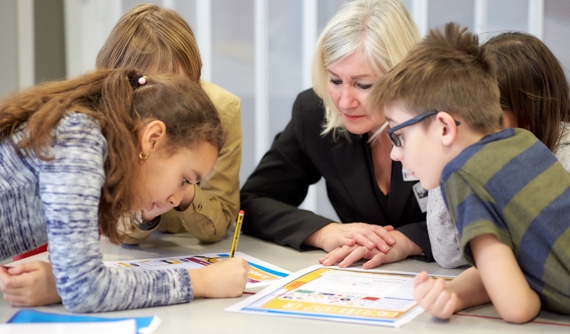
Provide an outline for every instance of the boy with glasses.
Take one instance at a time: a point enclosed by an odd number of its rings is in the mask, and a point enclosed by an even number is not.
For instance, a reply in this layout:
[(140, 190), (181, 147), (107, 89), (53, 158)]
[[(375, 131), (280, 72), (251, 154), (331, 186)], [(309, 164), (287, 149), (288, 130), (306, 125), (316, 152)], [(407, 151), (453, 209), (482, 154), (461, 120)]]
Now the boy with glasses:
[(375, 86), (370, 96), (372, 103), (382, 109), (391, 128), (387, 133), (394, 146), (391, 153), (393, 159), (402, 162), (403, 168), (412, 171), (426, 190), (440, 186), (451, 217), (460, 232), (462, 254), (472, 266), (448, 284), (442, 279), (432, 279), (424, 272), (417, 274), (414, 297), (427, 312), (441, 319), (447, 319), (455, 312), (468, 307), (492, 302), (503, 319), (509, 322), (523, 323), (532, 320), (542, 309), (570, 315), (570, 176), (547, 147), (527, 130), (510, 128), (501, 131), (502, 114), (497, 83), (495, 58), (482, 53), (477, 37), (451, 22), (443, 32), (434, 30)]

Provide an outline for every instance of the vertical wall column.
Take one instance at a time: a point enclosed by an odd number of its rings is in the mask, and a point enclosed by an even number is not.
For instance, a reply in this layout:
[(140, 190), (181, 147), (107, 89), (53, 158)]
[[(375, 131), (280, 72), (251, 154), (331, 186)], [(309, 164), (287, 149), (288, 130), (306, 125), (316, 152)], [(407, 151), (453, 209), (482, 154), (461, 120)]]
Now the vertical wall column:
[(267, 0), (255, 0), (254, 5), (254, 75), (255, 79), (254, 83), (255, 127), (255, 154), (254, 156), (256, 164), (260, 161), (263, 155), (269, 149), (269, 120), (268, 115), (269, 111), (268, 98), (268, 4)]
[(196, 28), (195, 33), (199, 48), (203, 66), (201, 72), (201, 78), (207, 81), (213, 81), (212, 66), (213, 57), (212, 54), (212, 6), (210, 0), (196, 0)]
[(533, 35), (542, 40), (543, 39), (544, 17), (544, 0), (529, 0), (528, 13), (528, 20), (529, 24), (528, 28), (528, 32)]
[(488, 9), (488, 0), (475, 0), (474, 7), (474, 29), (476, 34), (486, 33), (488, 30), (487, 17), (488, 17), (487, 13)]
[(422, 37), (428, 34), (428, 12), (429, 0), (412, 0), (411, 14), (422, 36)]
[[(303, 89), (307, 89), (313, 86), (311, 77), (313, 56), (317, 40), (318, 28), (318, 5), (317, 0), (304, 0), (302, 6), (302, 24), (303, 28), (302, 39), (302, 65), (302, 81)], [(309, 188), (308, 194), (300, 207), (307, 210), (318, 212), (318, 201), (317, 199), (319, 190), (315, 184)]]
[(18, 89), (29, 87), (35, 84), (35, 51), (34, 42), (35, 38), (34, 33), (34, 7), (33, 0), (17, 0), (17, 30), (18, 74)]

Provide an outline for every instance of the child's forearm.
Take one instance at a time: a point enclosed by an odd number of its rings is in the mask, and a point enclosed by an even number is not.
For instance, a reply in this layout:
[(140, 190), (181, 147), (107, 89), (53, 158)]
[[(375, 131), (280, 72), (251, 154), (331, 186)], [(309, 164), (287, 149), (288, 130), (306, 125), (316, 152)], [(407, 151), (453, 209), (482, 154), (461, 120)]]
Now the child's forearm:
[(475, 267), (471, 267), (463, 272), (456, 278), (449, 283), (448, 286), (449, 290), (456, 293), (458, 297), (455, 312), (474, 306), (485, 304), (491, 301), (483, 283), (479, 272)]
[(489, 235), (486, 235), (475, 238), (470, 244), (480, 273), (481, 280), (484, 285), (488, 295), (500, 315), (505, 321), (517, 323), (523, 323), (532, 320), (539, 312), (541, 307), (541, 303), (537, 294), (530, 286), (517, 262), (512, 250), (507, 246), (499, 241), (495, 236)]

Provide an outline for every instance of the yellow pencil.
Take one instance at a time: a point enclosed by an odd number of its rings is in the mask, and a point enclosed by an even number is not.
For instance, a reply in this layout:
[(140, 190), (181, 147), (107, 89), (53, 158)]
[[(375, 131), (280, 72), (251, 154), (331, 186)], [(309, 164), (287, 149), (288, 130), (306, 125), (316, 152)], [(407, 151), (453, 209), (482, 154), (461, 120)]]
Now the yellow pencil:
[(240, 209), (236, 222), (236, 224), (234, 232), (233, 240), (230, 252), (230, 258), (234, 258), (235, 252), (237, 248), (239, 238), (241, 230), (241, 228), (244, 216), (244, 211)]

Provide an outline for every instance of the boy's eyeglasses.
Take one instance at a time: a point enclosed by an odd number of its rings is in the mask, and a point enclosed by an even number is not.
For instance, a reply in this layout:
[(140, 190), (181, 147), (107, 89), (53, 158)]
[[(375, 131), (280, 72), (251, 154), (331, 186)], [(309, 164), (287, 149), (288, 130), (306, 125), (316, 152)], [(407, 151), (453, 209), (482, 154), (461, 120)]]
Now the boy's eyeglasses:
[[(394, 132), (401, 129), (418, 123), (428, 117), (435, 115), (440, 111), (436, 110), (433, 110), (428, 112), (427, 112), (417, 116), (394, 127), (387, 130), (387, 134), (390, 141), (395, 147), (401, 147), (402, 141), (401, 134), (397, 134)], [(455, 120), (456, 125), (460, 125), (459, 121)]]

